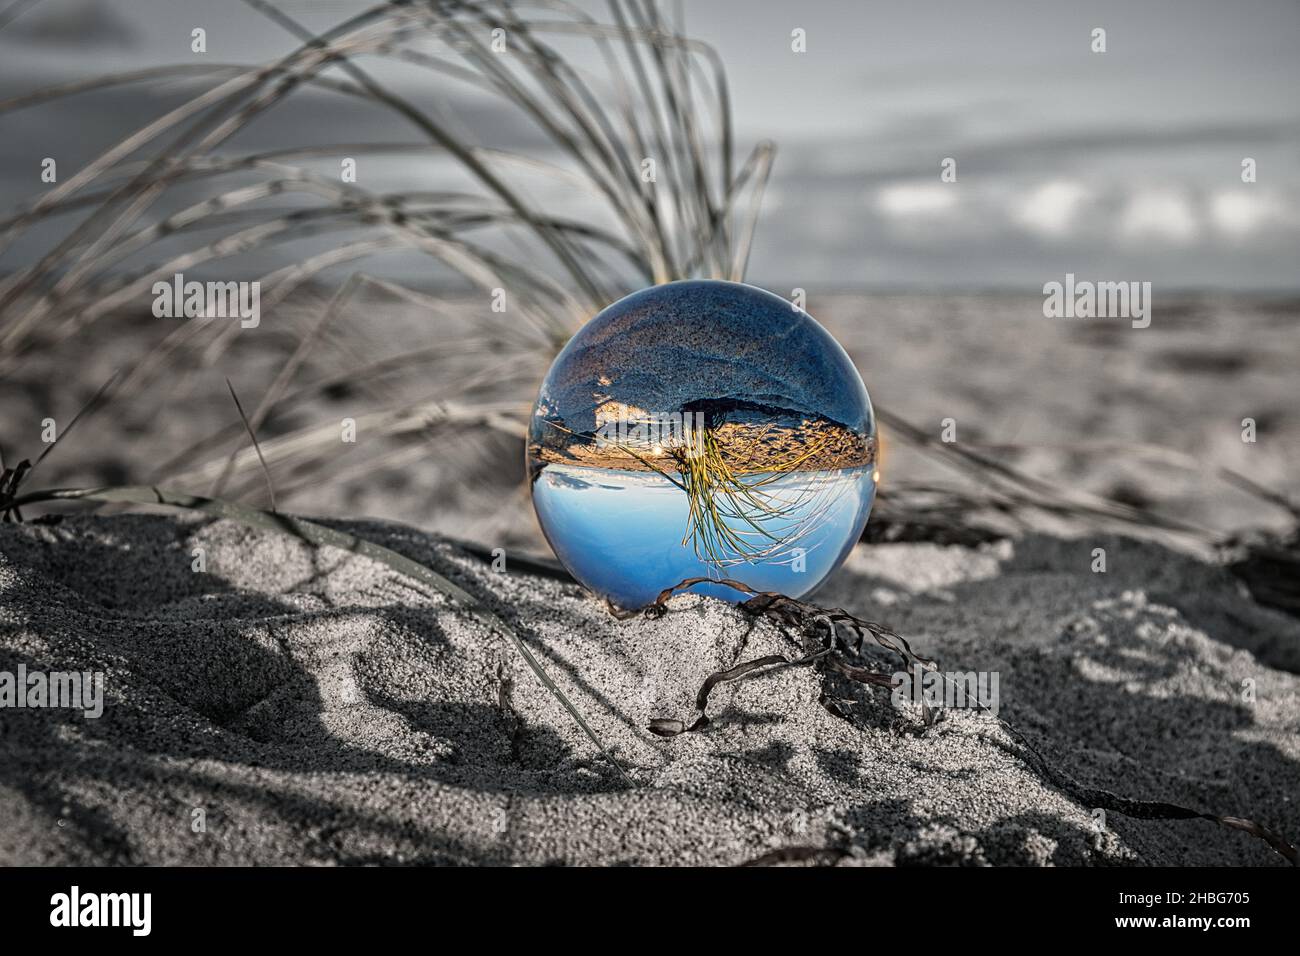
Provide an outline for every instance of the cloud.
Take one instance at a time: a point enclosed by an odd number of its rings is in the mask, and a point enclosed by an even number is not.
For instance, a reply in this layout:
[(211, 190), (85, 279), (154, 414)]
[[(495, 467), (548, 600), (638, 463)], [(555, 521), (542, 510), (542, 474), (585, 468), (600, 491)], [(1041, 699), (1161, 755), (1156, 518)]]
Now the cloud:
[(955, 207), (958, 201), (951, 184), (936, 183), (897, 183), (878, 189), (875, 194), (875, 204), (877, 209), (886, 216), (897, 219), (909, 219), (928, 218), (945, 215)]
[(1258, 232), (1273, 227), (1294, 224), (1297, 218), (1295, 208), (1285, 197), (1252, 185), (1243, 185), (1235, 188), (1218, 191), (1208, 198), (1208, 212), (1210, 220), (1220, 233), (1233, 240), (1242, 240)]
[(1175, 244), (1186, 244), (1196, 240), (1200, 232), (1200, 225), (1192, 202), (1184, 192), (1166, 188), (1157, 190), (1136, 192), (1130, 196), (1120, 218), (1119, 231), (1121, 237), (1131, 241), (1163, 241)]
[(1081, 183), (1073, 180), (1053, 180), (1032, 188), (1024, 199), (1012, 206), (1011, 220), (1033, 233), (1051, 238), (1061, 238), (1068, 233), (1079, 212), (1081, 204), (1091, 196), (1091, 191)]

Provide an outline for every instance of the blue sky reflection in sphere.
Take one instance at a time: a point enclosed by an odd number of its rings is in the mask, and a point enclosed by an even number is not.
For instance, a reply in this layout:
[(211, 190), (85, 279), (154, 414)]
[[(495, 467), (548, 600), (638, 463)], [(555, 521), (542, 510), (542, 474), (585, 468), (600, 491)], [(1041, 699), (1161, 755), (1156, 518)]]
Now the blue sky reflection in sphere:
[[(733, 578), (754, 587), (799, 596), (809, 593), (839, 565), (860, 535), (875, 495), (875, 423), (866, 389), (847, 355), (821, 326), (786, 300), (748, 285), (701, 279), (656, 286), (628, 296), (601, 312), (574, 337), (557, 358), (543, 383), (531, 421), (528, 454), (533, 500), (543, 531), (561, 561), (583, 584), (622, 607), (641, 607), (664, 589), (690, 577)], [(740, 595), (725, 587), (702, 585), (695, 590), (734, 600)]]

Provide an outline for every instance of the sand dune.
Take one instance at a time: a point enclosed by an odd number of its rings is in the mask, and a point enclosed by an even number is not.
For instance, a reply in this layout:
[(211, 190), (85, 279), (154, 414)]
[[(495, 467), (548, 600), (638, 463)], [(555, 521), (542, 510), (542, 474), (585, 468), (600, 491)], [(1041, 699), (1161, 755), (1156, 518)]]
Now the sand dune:
[[(706, 675), (741, 660), (791, 650), (775, 627), (710, 598), (678, 597), (663, 618), (616, 621), (573, 584), (489, 566), (447, 541), (394, 524), (352, 523), (345, 527), (438, 568), (515, 624), (627, 769), (635, 786), (625, 786), (503, 641), (439, 595), (427, 594), (372, 560), (221, 522), (143, 515), (74, 518), (53, 526), (0, 526), (0, 669), (106, 670), (106, 710), (97, 720), (69, 710), (0, 709), (0, 863), (174, 864), (517, 863), (736, 864), (775, 853), (844, 863), (1179, 864), (1282, 864), (1264, 842), (1206, 821), (1150, 821), (1108, 812), (1101, 830), (1092, 806), (1050, 779), (992, 716), (953, 712), (927, 730), (917, 710), (892, 708), (886, 691), (842, 687), (810, 669), (784, 669), (717, 688), (707, 730), (662, 740), (645, 730), (653, 717), (692, 719), (694, 694)], [(860, 547), (819, 598), (894, 625), (947, 669), (998, 671), (1002, 717), (1026, 735), (1056, 771), (1088, 787), (1255, 819), (1295, 839), (1300, 832), (1300, 734), (1300, 622), (1254, 605), (1225, 571), (1144, 543), (1109, 539), (1110, 572), (1091, 574), (1084, 544), (1038, 536), (971, 549), (914, 543)], [(823, 694), (840, 697), (845, 719), (822, 706)], [(191, 570), (195, 547), (204, 549), (206, 573)]]

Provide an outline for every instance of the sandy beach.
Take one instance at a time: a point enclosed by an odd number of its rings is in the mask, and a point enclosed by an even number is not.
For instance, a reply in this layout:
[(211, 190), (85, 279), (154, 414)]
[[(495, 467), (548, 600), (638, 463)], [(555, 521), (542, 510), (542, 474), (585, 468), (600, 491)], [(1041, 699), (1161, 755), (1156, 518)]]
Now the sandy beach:
[[(1032, 744), (1045, 766), (995, 717), (955, 709), (927, 728), (919, 709), (807, 668), (775, 669), (715, 689), (707, 730), (664, 739), (647, 731), (654, 718), (692, 722), (700, 682), (737, 662), (796, 650), (776, 627), (717, 600), (680, 596), (664, 618), (617, 620), (573, 582), (526, 572), (527, 559), (549, 558), (524, 491), (523, 432), (473, 427), (449, 446), (367, 432), (324, 470), (293, 455), (294, 434), (376, 406), (368, 392), (327, 390), (276, 412), (260, 431), (284, 512), (369, 517), (344, 526), (445, 573), (515, 626), (628, 771), (630, 786), (605, 762), (505, 641), (460, 608), (371, 560), (222, 521), (63, 506), (58, 524), (0, 525), (0, 669), (104, 671), (104, 713), (0, 709), (0, 863), (708, 863), (1247, 864), (1285, 863), (1263, 840), (1204, 820), (1146, 820), (1099, 808), (1088, 789), (1258, 821), (1294, 843), (1300, 836), (1300, 620), (1257, 602), (1214, 553), (1055, 518), (1013, 535), (973, 533), (965, 521), (911, 526), (887, 498), (893, 488), (944, 481), (969, 490), (979, 483), (882, 431), (884, 495), (860, 545), (814, 600), (891, 626), (946, 670), (998, 673), (1001, 719)], [(853, 357), (878, 406), (931, 429), (954, 417), (959, 438), (1060, 487), (1146, 504), (1171, 517), (1210, 529), (1286, 529), (1287, 515), (1215, 477), (1226, 466), (1282, 491), (1293, 486), (1298, 422), (1284, 401), (1296, 351), (1291, 301), (1192, 296), (1170, 305), (1150, 330), (1045, 321), (1027, 296), (843, 296), (810, 304)], [(229, 451), (244, 447), (226, 496), (264, 507), (265, 484), (218, 375), (186, 352), (174, 367), (98, 414), (42, 465), (41, 486), (153, 481), (177, 490), (208, 491)], [(43, 350), (1, 387), (5, 452), (30, 445), (30, 424), (50, 412), (65, 421), (119, 365), (168, 330), (125, 317), (95, 326), (99, 344), (87, 353), (84, 339)], [(341, 319), (340, 336), (382, 314), (384, 336), (352, 339), (372, 361), (428, 341), (429, 317), (389, 300)], [(228, 357), (249, 406), (274, 369), (261, 338), (236, 335)], [(465, 392), (526, 407), (541, 369)], [(305, 327), (321, 298), (310, 293), (281, 308), (282, 327)], [(330, 375), (339, 345), (327, 338), (303, 369), (308, 378)], [(158, 464), (223, 427), (227, 438), (160, 474)], [(491, 369), (492, 350), (454, 361), (465, 376)], [(419, 394), (419, 380), (395, 379), (378, 398)], [(70, 362), (88, 353), (75, 389), (56, 388)], [(1240, 441), (1240, 418), (1259, 418), (1259, 442)], [(504, 547), (507, 572), (497, 574), (480, 555)], [(1094, 548), (1106, 550), (1106, 572), (1093, 572)]]
[[(707, 674), (765, 654), (790, 654), (792, 638), (722, 601), (675, 597), (663, 618), (617, 621), (573, 583), (507, 568), (503, 573), (445, 539), (391, 523), (350, 523), (345, 528), (429, 565), (514, 625), (628, 771), (630, 786), (602, 759), (508, 645), (462, 609), (367, 558), (222, 521), (132, 514), (0, 527), (0, 666), (105, 672), (107, 697), (101, 718), (48, 710), (0, 710), (0, 862), (7, 864), (346, 864), (350, 863), (737, 864), (753, 861), (853, 864), (1284, 864), (1261, 839), (1202, 820), (1138, 820), (1077, 798), (1089, 789), (1252, 819), (1294, 838), (1300, 831), (1300, 677), (1300, 621), (1254, 604), (1229, 572), (1148, 543), (1108, 538), (1109, 573), (1088, 573), (1090, 544), (1038, 535), (971, 548), (920, 543), (862, 546), (817, 599), (890, 624), (946, 669), (999, 672), (1000, 717), (953, 711), (927, 728), (917, 707), (893, 708), (887, 691), (840, 683), (810, 668), (778, 668), (715, 689), (706, 730), (663, 739), (646, 730), (653, 718), (694, 719), (694, 694)], [(1024, 735), (1051, 768), (1045, 773), (1002, 722)], [(203, 549), (206, 571), (192, 571), (194, 548)]]

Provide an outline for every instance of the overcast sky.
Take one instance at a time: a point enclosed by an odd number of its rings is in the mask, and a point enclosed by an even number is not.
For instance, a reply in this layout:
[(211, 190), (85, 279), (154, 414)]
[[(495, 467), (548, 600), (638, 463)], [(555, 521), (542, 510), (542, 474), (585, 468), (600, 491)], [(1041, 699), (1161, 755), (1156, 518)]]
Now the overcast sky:
[[(1220, 286), (1245, 289), (1296, 288), (1300, 246), (1300, 4), (1296, 0), (1075, 2), (898, 0), (891, 2), (693, 0), (685, 5), (688, 31), (718, 46), (729, 70), (740, 142), (774, 138), (781, 149), (751, 268), (754, 282), (781, 287), (1034, 288), (1069, 271), (1085, 278), (1149, 280), (1162, 286)], [(237, 0), (41, 0), (0, 30), (0, 95), (111, 70), (190, 60), (189, 31), (203, 25), (213, 61), (255, 62), (291, 50), (295, 41)], [(0, 118), (0, 200), (7, 207), (32, 193), (29, 161), (54, 151), (80, 163), (159, 110), (159, 94), (136, 88)], [(397, 139), (391, 119), (362, 117), (322, 97), (313, 112), (282, 116), (263, 135), (345, 126), (348, 138)], [(538, 135), (487, 104), (456, 93), (457, 108), (497, 146), (535, 146)], [(325, 26), (366, 5), (342, 0), (286, 0), (281, 6), (315, 26)], [(393, 176), (429, 189), (436, 167), (406, 162)], [(943, 158), (956, 159), (957, 183), (939, 181)], [(1256, 159), (1258, 182), (1241, 183), (1241, 161)], [(791, 51), (791, 30), (806, 30), (807, 53)], [(1107, 52), (1091, 52), (1091, 31), (1105, 28)]]

